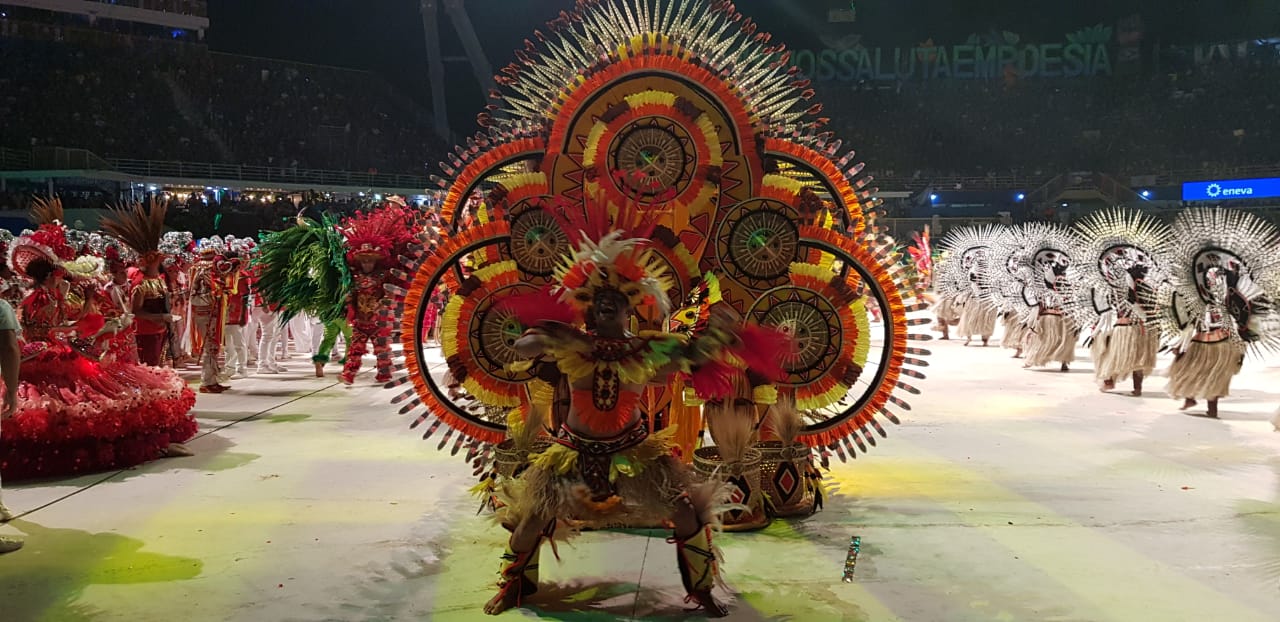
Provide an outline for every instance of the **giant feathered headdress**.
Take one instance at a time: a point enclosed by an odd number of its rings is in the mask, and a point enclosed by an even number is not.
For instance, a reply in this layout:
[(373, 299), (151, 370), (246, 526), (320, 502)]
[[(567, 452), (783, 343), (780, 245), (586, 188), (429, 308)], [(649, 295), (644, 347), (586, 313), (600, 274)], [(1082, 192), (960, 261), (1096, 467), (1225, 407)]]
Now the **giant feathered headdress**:
[(1167, 279), (1171, 261), (1169, 254), (1173, 246), (1173, 232), (1167, 225), (1139, 211), (1116, 208), (1092, 213), (1076, 225), (1075, 247), (1070, 254), (1076, 261), (1078, 278), (1071, 280), (1069, 294), (1063, 299), (1063, 309), (1073, 317), (1079, 326), (1090, 326), (1101, 320), (1109, 321), (1121, 316), (1142, 323), (1156, 320), (1154, 292)]
[(372, 259), (380, 263), (383, 268), (391, 267), (400, 256), (407, 253), (410, 246), (419, 241), (424, 229), (421, 214), (401, 202), (389, 201), (379, 208), (359, 213), (342, 221), (341, 228), (346, 241), (348, 261), (354, 263), (364, 259)]
[[(1071, 253), (1075, 245), (1073, 234), (1058, 225), (1042, 222), (1030, 222), (1007, 230), (1007, 234), (993, 241), (988, 259), (988, 267), (979, 278), (980, 295), (1005, 313), (1015, 313), (1024, 324), (1033, 321), (1041, 302), (1060, 306), (1064, 297), (1062, 293), (1071, 275), (1064, 273), (1072, 270)], [(1061, 275), (1051, 276), (1056, 272), (1065, 272)]]
[(107, 216), (102, 219), (102, 229), (125, 243), (139, 256), (144, 264), (161, 261), (162, 255), (160, 247), (164, 234), (164, 224), (168, 207), (167, 203), (152, 197), (147, 206), (138, 201), (126, 206), (113, 207)]
[(1161, 316), (1167, 333), (1187, 337), (1196, 330), (1207, 313), (1213, 311), (1229, 316), (1232, 320), (1225, 322), (1233, 337), (1259, 349), (1270, 350), (1280, 348), (1280, 317), (1275, 306), (1280, 294), (1280, 235), (1275, 226), (1248, 212), (1214, 208), (1196, 208), (1183, 211), (1171, 226), (1177, 243), (1172, 258), (1169, 284), (1160, 293)]
[(37, 226), (58, 223), (62, 223), (64, 218), (64, 209), (61, 201), (59, 197), (52, 197), (48, 198), (40, 197), (34, 197), (28, 216), (29, 220)]
[(945, 258), (938, 267), (935, 277), (935, 288), (940, 295), (955, 294), (972, 290), (977, 287), (976, 277), (985, 270), (991, 247), (999, 237), (1006, 234), (1001, 226), (989, 224), (957, 227), (949, 231), (939, 243), (939, 248), (946, 254)]

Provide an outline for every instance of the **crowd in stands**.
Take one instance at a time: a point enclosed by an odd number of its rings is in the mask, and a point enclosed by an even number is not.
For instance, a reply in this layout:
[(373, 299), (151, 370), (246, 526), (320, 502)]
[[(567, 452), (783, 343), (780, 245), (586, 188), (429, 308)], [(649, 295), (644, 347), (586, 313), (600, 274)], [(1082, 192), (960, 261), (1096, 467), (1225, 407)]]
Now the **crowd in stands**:
[[(109, 44), (84, 38), (94, 31), (39, 23), (35, 33), (17, 27), (26, 23), (0, 20), (0, 146), (23, 148), (50, 146), (84, 148), (106, 157), (423, 175), (449, 146), (432, 132), (427, 112), (370, 73), (214, 53), (203, 46), (137, 37)], [(1067, 171), (1101, 171), (1120, 179), (1188, 169), (1210, 174), (1243, 166), (1280, 166), (1280, 125), (1274, 122), (1280, 97), (1280, 67), (1274, 58), (1206, 65), (1168, 55), (1160, 64), (1133, 75), (1094, 78), (950, 80), (818, 84), (832, 129), (868, 163), (867, 171), (881, 178), (919, 180), (922, 188), (938, 177), (1014, 178), (1037, 182)]]
[(422, 175), (447, 146), (430, 128), (428, 113), (370, 73), (214, 53), (201, 46), (138, 38), (125, 47), (74, 43), (61, 38), (62, 27), (51, 26), (47, 38), (0, 36), (0, 119), (0, 147), (29, 148), (45, 146), (87, 149), (103, 157), (253, 165)]
[[(340, 216), (349, 216), (360, 210), (371, 209), (381, 204), (382, 197), (375, 195), (345, 197), (310, 191), (290, 195), (276, 194), (226, 194), (218, 196), (211, 192), (176, 195), (166, 193), (163, 198), (170, 204), (166, 224), (173, 229), (191, 231), (199, 238), (215, 235), (233, 235), (237, 237), (256, 237), (260, 231), (278, 231), (292, 225), (298, 213), (317, 219), (325, 212)], [(60, 192), (58, 196), (66, 210), (105, 209), (128, 201), (128, 197), (115, 197), (106, 193)], [(24, 218), (36, 193), (29, 192), (0, 191), (0, 215), (10, 213)], [(434, 201), (419, 207), (432, 210), (439, 203)], [(135, 198), (144, 201), (150, 200), (150, 195)]]

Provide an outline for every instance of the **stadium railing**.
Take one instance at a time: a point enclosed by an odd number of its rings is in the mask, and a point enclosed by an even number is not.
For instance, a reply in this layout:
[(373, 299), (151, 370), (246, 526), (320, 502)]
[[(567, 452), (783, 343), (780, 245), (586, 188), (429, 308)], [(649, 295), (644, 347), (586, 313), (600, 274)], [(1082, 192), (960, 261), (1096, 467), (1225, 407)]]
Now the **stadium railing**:
[(425, 177), (411, 175), (368, 173), (345, 171), (264, 166), (129, 159), (108, 159), (107, 163), (116, 171), (139, 176), (258, 182), (375, 187), (426, 188), (428, 182)]

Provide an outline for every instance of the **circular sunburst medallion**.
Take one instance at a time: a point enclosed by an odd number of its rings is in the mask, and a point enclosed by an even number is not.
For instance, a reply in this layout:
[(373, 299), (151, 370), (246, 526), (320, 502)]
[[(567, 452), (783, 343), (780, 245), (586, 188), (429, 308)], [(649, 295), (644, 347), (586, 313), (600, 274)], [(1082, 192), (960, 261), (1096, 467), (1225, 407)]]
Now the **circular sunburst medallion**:
[(552, 275), (559, 259), (569, 252), (570, 243), (567, 236), (557, 223), (551, 214), (540, 208), (531, 208), (520, 213), (513, 217), (511, 223), (511, 237), (510, 254), (521, 270), (532, 275), (544, 277)]
[(476, 360), (485, 371), (508, 382), (524, 382), (533, 378), (526, 373), (513, 373), (506, 368), (521, 358), (515, 349), (514, 343), (526, 330), (510, 309), (501, 306), (500, 302), (508, 297), (532, 293), (536, 289), (528, 284), (519, 283), (492, 291), (478, 303), (469, 323), (468, 338)]
[(672, 120), (659, 117), (649, 117), (632, 122), (619, 131), (609, 150), (609, 170), (624, 173), (613, 181), (627, 195), (641, 201), (649, 200), (671, 191), (682, 192), (692, 180), (697, 159), (692, 140), (684, 128)]
[(791, 264), (800, 258), (799, 234), (795, 222), (797, 217), (792, 209), (778, 202), (767, 199), (751, 199), (733, 207), (721, 223), (715, 236), (718, 259), (729, 277), (749, 288), (760, 291), (783, 284), (788, 281), (788, 271)]
[(812, 290), (796, 287), (781, 287), (769, 291), (754, 302), (747, 316), (762, 325), (775, 327), (791, 336), (795, 345), (795, 351), (783, 361), (783, 367), (788, 375), (784, 383), (793, 386), (803, 386), (824, 375), (838, 359), (843, 341), (841, 321), (835, 305), (823, 295)]

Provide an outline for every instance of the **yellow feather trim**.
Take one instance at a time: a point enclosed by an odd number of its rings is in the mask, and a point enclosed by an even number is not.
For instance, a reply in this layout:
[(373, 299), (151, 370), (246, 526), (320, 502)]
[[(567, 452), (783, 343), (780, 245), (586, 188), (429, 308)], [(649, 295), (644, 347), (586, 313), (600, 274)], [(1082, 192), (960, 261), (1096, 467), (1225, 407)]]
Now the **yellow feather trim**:
[(799, 181), (791, 178), (776, 174), (766, 174), (762, 181), (762, 185), (780, 190), (788, 196), (793, 196), (798, 195), (805, 186)]
[(606, 124), (602, 122), (596, 122), (592, 127), (588, 134), (583, 153), (583, 163), (584, 167), (589, 167), (594, 166), (600, 147), (601, 140), (603, 135), (608, 128)]
[(694, 121), (703, 137), (704, 146), (707, 150), (709, 158), (709, 164), (715, 166), (721, 166), (723, 163), (723, 153), (720, 146), (720, 142), (716, 127), (709, 115), (703, 113)]
[(778, 402), (778, 392), (776, 386), (772, 385), (763, 385), (754, 388), (752, 398), (753, 402), (758, 405), (772, 405)]
[(486, 266), (475, 271), (473, 275), (483, 282), (487, 282), (495, 277), (504, 273), (513, 273), (517, 271), (517, 263), (513, 260), (506, 260), (497, 262)]
[(867, 301), (865, 297), (855, 301), (850, 305), (857, 328), (858, 334), (854, 352), (854, 362), (860, 367), (865, 368), (869, 356), (870, 346), (870, 323), (867, 311)]
[(478, 380), (473, 376), (468, 376), (461, 384), (468, 392), (485, 405), (510, 408), (519, 406), (521, 402), (518, 397), (505, 395), (492, 391), (487, 388)]
[(505, 188), (510, 192), (530, 186), (542, 187), (546, 187), (546, 175), (541, 172), (523, 172), (521, 173), (514, 173), (506, 176), (501, 184)]
[(708, 183), (703, 185), (698, 194), (693, 198), (688, 210), (691, 214), (698, 215), (709, 212), (712, 208), (718, 204), (719, 191), (719, 187)]
[(831, 271), (830, 266), (826, 267), (819, 265), (809, 264), (796, 262), (791, 264), (789, 270), (793, 276), (806, 276), (824, 282), (829, 283), (836, 275)]
[(838, 383), (829, 390), (821, 394), (809, 396), (802, 398), (797, 397), (796, 408), (800, 410), (817, 410), (831, 405), (843, 398), (848, 394), (850, 387), (843, 384)]
[(442, 351), (446, 358), (458, 354), (459, 349), (458, 334), (458, 325), (464, 300), (462, 296), (452, 296), (447, 304), (441, 319), (442, 324), (441, 333)]
[(662, 106), (673, 107), (676, 101), (676, 95), (672, 93), (663, 91), (644, 91), (629, 95), (624, 98), (630, 107), (634, 109), (647, 105), (658, 105)]

